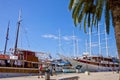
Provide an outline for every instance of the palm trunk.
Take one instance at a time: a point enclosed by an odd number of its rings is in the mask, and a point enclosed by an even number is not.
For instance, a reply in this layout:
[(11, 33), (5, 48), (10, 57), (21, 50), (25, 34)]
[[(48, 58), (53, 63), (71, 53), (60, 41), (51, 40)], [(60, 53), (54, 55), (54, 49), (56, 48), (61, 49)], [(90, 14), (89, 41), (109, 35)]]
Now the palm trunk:
[(120, 0), (117, 0), (113, 1), (111, 8), (112, 6), (112, 13), (114, 26), (114, 30), (115, 34), (116, 42), (118, 53), (119, 59), (120, 57)]
[[(113, 19), (114, 29), (116, 41), (117, 48), (119, 59), (120, 59), (120, 0), (114, 0), (109, 4), (111, 5), (110, 8), (112, 9), (112, 13)], [(119, 62), (119, 71), (120, 69), (120, 61)], [(119, 73), (119, 80), (120, 80), (120, 71)]]
[(115, 30), (114, 33), (115, 31), (116, 42), (118, 54), (119, 58), (120, 58), (120, 22), (115, 22), (118, 24), (116, 24), (114, 30)]

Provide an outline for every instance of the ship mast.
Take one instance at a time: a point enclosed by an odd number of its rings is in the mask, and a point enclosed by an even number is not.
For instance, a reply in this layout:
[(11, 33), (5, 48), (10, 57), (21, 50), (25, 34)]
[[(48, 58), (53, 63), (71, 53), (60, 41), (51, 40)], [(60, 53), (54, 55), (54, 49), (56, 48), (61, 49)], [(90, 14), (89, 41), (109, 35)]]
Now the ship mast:
[(59, 49), (59, 51), (58, 51), (61, 55), (61, 32), (59, 28), (58, 32), (59, 34), (58, 38), (59, 42), (58, 41), (59, 45), (58, 43)]
[(107, 57), (109, 57), (108, 46), (108, 40), (106, 30), (106, 24), (105, 26), (105, 34), (106, 46), (106, 51)]
[(18, 39), (20, 26), (20, 22), (22, 21), (21, 18), (21, 9), (19, 12), (19, 16), (17, 24), (18, 24), (17, 31), (16, 39), (15, 44), (14, 50), (15, 48), (14, 53), (15, 55), (17, 53), (17, 49)]
[(102, 55), (101, 50), (101, 42), (100, 29), (100, 24), (98, 24), (98, 39), (99, 51), (99, 55)]
[(85, 42), (86, 48), (86, 54), (88, 51), (88, 47), (87, 38), (86, 40), (86, 44)]
[(4, 50), (4, 54), (6, 54), (7, 43), (9, 34), (9, 28), (10, 22), (9, 20), (8, 25), (6, 37), (5, 47)]
[(79, 53), (78, 48), (78, 39), (75, 35), (74, 30), (73, 32), (73, 37), (72, 35), (73, 43), (73, 49), (74, 57), (78, 56)]
[(75, 43), (76, 43), (75, 39), (74, 30), (73, 32), (73, 38), (72, 36), (73, 40), (73, 48), (74, 58), (76, 55), (76, 48), (75, 45), (76, 47)]
[(92, 49), (91, 51), (92, 47), (92, 42), (91, 31), (91, 26), (89, 29), (89, 39), (90, 45), (89, 43), (90, 48), (88, 49), (90, 49), (90, 53), (89, 53), (91, 57)]
[(78, 45), (79, 41), (80, 40), (76, 39), (76, 52), (78, 57), (79, 55), (79, 46)]

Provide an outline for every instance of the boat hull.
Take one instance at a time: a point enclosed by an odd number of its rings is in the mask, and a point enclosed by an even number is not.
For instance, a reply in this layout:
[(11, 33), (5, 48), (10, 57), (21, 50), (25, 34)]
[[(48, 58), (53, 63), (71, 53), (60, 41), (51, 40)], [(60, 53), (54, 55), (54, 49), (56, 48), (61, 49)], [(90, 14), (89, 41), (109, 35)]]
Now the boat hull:
[(72, 65), (74, 68), (79, 65), (81, 66), (80, 70), (81, 72), (88, 71), (92, 72), (105, 71), (111, 71), (115, 70), (113, 71), (119, 70), (119, 66), (117, 67), (113, 66), (109, 66), (109, 67), (106, 65), (103, 66), (102, 62), (100, 65), (100, 63), (97, 65), (93, 64), (89, 62), (88, 63), (86, 62), (81, 61), (77, 61), (73, 59), (71, 59), (69, 58), (68, 60)]
[(74, 69), (63, 69), (63, 71), (62, 69), (63, 73), (75, 73), (77, 71)]
[(0, 73), (38, 73), (40, 71), (38, 69), (30, 68), (20, 68), (16, 67), (18, 68), (12, 67), (0, 67)]

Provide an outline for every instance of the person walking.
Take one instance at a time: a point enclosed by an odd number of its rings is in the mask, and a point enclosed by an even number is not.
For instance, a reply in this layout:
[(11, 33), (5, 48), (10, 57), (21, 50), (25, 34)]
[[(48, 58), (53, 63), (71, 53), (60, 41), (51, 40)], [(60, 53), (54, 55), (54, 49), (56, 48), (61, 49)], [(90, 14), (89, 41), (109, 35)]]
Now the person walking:
[(50, 75), (53, 76), (53, 72), (52, 65), (49, 65), (48, 69), (50, 70)]
[(45, 76), (45, 80), (50, 80), (50, 71), (49, 67), (46, 67)]
[(53, 68), (53, 75), (57, 75), (56, 72), (55, 66), (53, 66), (52, 70)]
[(42, 64), (40, 64), (39, 69), (39, 73), (38, 78), (43, 78), (42, 73), (42, 68), (43, 70)]

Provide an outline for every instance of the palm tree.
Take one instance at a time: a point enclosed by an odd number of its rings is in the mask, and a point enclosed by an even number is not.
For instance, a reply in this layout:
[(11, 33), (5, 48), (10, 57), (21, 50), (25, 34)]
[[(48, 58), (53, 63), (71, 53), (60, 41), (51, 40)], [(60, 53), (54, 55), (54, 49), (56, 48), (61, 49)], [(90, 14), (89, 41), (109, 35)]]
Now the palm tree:
[(87, 27), (91, 27), (91, 30), (93, 26), (97, 26), (98, 28), (98, 23), (101, 19), (103, 12), (105, 16), (106, 30), (106, 31), (109, 35), (109, 29), (111, 16), (112, 18), (112, 20), (114, 28), (115, 35), (116, 39), (116, 43), (119, 57), (120, 59), (120, 0), (70, 0), (69, 6), (69, 10), (72, 10), (72, 17), (74, 21), (75, 26), (78, 26), (79, 23), (80, 27), (81, 27), (82, 22), (84, 22), (84, 29), (85, 33), (86, 31), (87, 26), (86, 28), (87, 24), (89, 26)]

